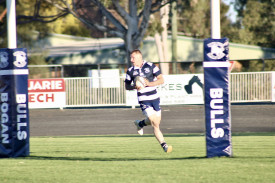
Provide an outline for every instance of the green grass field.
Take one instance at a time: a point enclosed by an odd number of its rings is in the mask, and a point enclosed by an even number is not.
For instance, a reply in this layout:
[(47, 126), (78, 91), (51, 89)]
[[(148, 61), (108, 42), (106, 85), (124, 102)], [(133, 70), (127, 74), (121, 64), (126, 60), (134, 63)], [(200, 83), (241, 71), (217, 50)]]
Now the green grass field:
[(25, 158), (14, 158), (0, 159), (0, 183), (43, 183), (47, 182), (52, 183), (97, 183), (128, 182), (149, 183), (158, 182), (171, 183), (175, 182), (180, 183), (187, 182), (196, 183), (215, 182), (232, 183), (245, 182), (254, 183), (275, 182), (275, 133), (250, 134), (233, 134), (232, 140), (233, 144), (233, 157), (210, 158), (206, 158), (205, 136), (197, 134), (175, 134), (166, 135), (166, 141), (173, 146), (173, 152), (169, 154), (164, 153), (154, 137), (149, 135), (144, 136), (130, 135), (104, 136), (80, 136), (58, 137), (31, 137), (30, 142), (31, 146), (30, 151), (30, 156)]

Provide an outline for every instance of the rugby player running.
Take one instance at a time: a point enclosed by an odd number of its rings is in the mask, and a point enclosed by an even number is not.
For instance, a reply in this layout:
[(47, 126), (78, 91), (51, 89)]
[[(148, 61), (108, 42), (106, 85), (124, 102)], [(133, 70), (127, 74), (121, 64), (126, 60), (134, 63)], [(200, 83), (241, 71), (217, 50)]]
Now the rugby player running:
[[(143, 60), (142, 54), (140, 50), (133, 50), (130, 55), (132, 66), (128, 68), (126, 75), (125, 82), (125, 86), (126, 90), (132, 90), (137, 89), (138, 102), (139, 102), (142, 111), (145, 118), (144, 120), (138, 120), (134, 121), (135, 126), (136, 125), (138, 133), (143, 136), (143, 127), (149, 125), (153, 126), (154, 134), (164, 151), (168, 153), (172, 152), (172, 146), (168, 145), (165, 141), (162, 132), (160, 131), (161, 113), (160, 102), (160, 98), (156, 90), (156, 86), (163, 84), (164, 80), (160, 70), (155, 64)], [(134, 81), (137, 76), (144, 77), (145, 79), (145, 88), (135, 86)]]

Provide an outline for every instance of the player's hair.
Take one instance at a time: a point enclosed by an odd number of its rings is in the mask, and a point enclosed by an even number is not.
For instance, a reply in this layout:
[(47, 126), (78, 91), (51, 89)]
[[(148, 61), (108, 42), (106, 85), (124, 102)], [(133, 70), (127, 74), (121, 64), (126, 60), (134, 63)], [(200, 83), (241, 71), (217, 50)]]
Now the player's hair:
[(131, 54), (135, 53), (136, 54), (137, 53), (141, 55), (142, 55), (141, 51), (138, 49), (133, 49), (135, 50), (131, 51)]

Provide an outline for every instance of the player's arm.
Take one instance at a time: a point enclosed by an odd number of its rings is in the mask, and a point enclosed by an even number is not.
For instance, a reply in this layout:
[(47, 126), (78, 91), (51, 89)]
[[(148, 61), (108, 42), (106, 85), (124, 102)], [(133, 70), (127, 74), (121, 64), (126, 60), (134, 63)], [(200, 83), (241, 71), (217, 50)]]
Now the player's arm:
[(124, 80), (125, 84), (125, 89), (128, 90), (132, 90), (136, 89), (135, 85), (133, 84), (133, 80), (130, 76), (130, 74), (127, 70), (125, 81)]
[(161, 74), (160, 74), (156, 77), (157, 79), (157, 80), (150, 82), (147, 80), (145, 80), (146, 84), (146, 86), (156, 86), (160, 85), (164, 83), (163, 75)]
[(130, 83), (125, 81), (125, 89), (128, 90), (132, 90), (136, 89), (136, 87)]

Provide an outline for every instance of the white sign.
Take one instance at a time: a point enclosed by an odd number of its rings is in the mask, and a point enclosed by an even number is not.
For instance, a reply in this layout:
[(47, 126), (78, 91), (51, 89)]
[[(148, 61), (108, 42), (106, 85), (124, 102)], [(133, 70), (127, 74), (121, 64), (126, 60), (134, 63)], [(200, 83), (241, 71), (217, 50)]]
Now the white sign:
[(94, 88), (119, 88), (120, 86), (120, 82), (119, 69), (105, 69), (101, 70), (89, 70), (88, 72), (88, 76), (91, 77), (92, 77), (91, 87)]
[[(203, 87), (203, 74), (185, 74), (183, 75), (164, 75), (164, 80), (166, 82), (162, 85), (158, 87), (158, 92), (160, 96), (160, 104), (163, 105), (185, 104), (203, 104), (204, 102)], [(132, 91), (126, 91), (126, 104), (129, 106), (139, 105), (137, 99), (137, 94), (136, 90)]]
[(66, 100), (65, 89), (65, 83), (64, 79), (29, 79), (28, 82), (28, 90), (29, 108), (63, 108), (65, 105)]
[(158, 91), (160, 95), (161, 99), (161, 104), (202, 104), (204, 103), (203, 92), (203, 74), (196, 74), (198, 75), (190, 74), (185, 74), (183, 75), (165, 75), (164, 78), (165, 83), (159, 87), (158, 86)]

